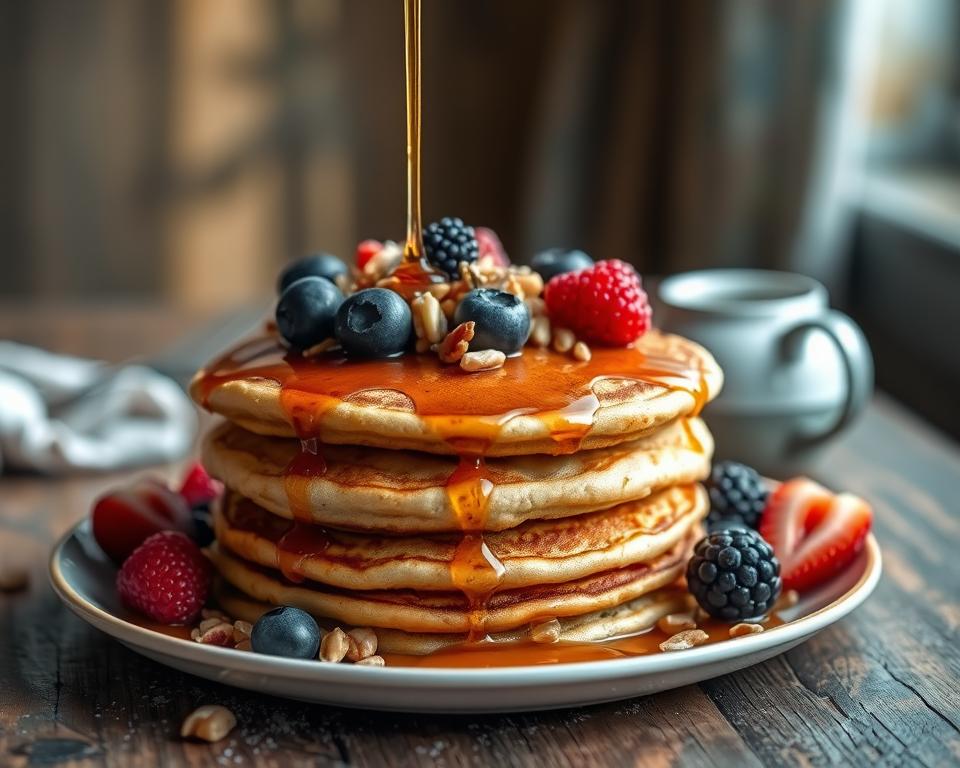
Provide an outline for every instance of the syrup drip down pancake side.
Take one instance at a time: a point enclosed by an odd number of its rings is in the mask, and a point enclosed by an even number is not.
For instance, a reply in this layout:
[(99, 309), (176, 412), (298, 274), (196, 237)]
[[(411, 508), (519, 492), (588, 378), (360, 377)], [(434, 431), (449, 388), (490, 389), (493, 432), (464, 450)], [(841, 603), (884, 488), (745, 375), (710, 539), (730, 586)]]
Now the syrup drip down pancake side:
[(694, 416), (720, 391), (723, 374), (707, 350), (681, 337), (650, 331), (628, 348), (597, 348), (588, 362), (577, 361), (547, 349), (529, 348), (503, 368), (477, 376), (440, 362), (434, 355), (408, 355), (386, 360), (349, 360), (339, 350), (309, 360), (286, 350), (269, 333), (243, 343), (198, 373), (190, 387), (196, 402), (257, 434), (318, 440), (322, 443), (360, 445), (455, 455), (468, 453), (489, 456), (566, 453), (611, 445), (647, 435), (682, 416)]
[[(412, 632), (475, 634), (477, 627), (474, 606), (465, 594), (452, 592), (429, 592), (413, 590), (342, 590), (314, 582), (290, 583), (276, 571), (242, 560), (217, 542), (208, 549), (208, 554), (225, 581), (249, 597), (276, 605), (290, 605), (339, 623)], [(612, 608), (672, 583), (680, 576), (693, 542), (692, 536), (647, 563), (638, 563), (558, 584), (548, 584), (498, 591), (484, 597), (482, 626), (486, 634), (515, 629), (543, 617), (569, 617)]]
[[(462, 519), (447, 485), (459, 466), (457, 460), (447, 456), (346, 446), (315, 446), (316, 453), (302, 452), (296, 440), (262, 437), (226, 423), (209, 433), (203, 443), (203, 459), (208, 471), (240, 494), (280, 517), (340, 528), (395, 533), (427, 533), (462, 530)], [(700, 481), (708, 475), (713, 444), (709, 431), (699, 419), (681, 419), (647, 437), (616, 446), (561, 456), (536, 455), (485, 459), (483, 479), (490, 484), (485, 501), (484, 530), (505, 530), (531, 519), (558, 518), (590, 512), (642, 498), (661, 488)]]
[[(221, 546), (251, 562), (281, 571), (288, 580), (296, 582), (306, 579), (343, 589), (412, 589), (428, 591), (449, 591), (457, 589), (451, 570), (461, 538), (456, 534), (400, 537), (352, 533), (280, 519), (238, 495), (230, 492), (215, 510), (216, 536)], [(504, 567), (497, 589), (505, 589), (568, 581), (615, 568), (652, 560), (686, 538), (708, 512), (706, 494), (699, 485), (670, 488), (638, 502), (629, 502), (604, 511), (549, 521), (531, 521), (511, 530), (485, 535), (485, 542), (492, 557)]]

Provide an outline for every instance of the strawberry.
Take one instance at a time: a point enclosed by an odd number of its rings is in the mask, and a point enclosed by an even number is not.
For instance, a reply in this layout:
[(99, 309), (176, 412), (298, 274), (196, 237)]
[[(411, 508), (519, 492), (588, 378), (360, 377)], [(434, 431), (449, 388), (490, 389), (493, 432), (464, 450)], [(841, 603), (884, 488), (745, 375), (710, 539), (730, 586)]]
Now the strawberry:
[(872, 523), (872, 510), (865, 501), (851, 494), (836, 495), (808, 478), (797, 478), (782, 484), (770, 497), (759, 522), (759, 532), (772, 546), (781, 563), (783, 588), (804, 591), (824, 583), (848, 566), (862, 549)]
[(362, 270), (370, 260), (382, 250), (384, 246), (382, 242), (372, 239), (368, 239), (359, 243), (356, 250), (355, 260), (358, 268)]
[(500, 267), (506, 267), (510, 265), (510, 261), (498, 236), (492, 229), (484, 227), (475, 227), (475, 234), (479, 252), (478, 261), (482, 264), (489, 264)]
[(153, 620), (169, 625), (190, 623), (198, 617), (206, 601), (212, 577), (212, 565), (193, 541), (181, 532), (165, 531), (150, 536), (124, 562), (117, 576), (117, 590), (124, 604)]
[(183, 480), (179, 493), (186, 501), (190, 507), (197, 507), (208, 504), (220, 496), (223, 492), (223, 484), (210, 477), (201, 463), (195, 462), (189, 469)]
[(161, 481), (145, 477), (128, 486), (110, 491), (95, 501), (92, 513), (92, 524), (94, 537), (102, 549), (117, 564), (121, 563), (149, 536), (160, 531), (174, 530), (189, 534), (193, 534), (193, 523), (189, 506), (182, 496), (172, 491)]
[(647, 332), (651, 323), (651, 309), (637, 273), (630, 265), (618, 260), (599, 261), (591, 267), (554, 276), (546, 285), (544, 295), (551, 322), (554, 327), (571, 329), (578, 337), (586, 341), (614, 346), (626, 346)]

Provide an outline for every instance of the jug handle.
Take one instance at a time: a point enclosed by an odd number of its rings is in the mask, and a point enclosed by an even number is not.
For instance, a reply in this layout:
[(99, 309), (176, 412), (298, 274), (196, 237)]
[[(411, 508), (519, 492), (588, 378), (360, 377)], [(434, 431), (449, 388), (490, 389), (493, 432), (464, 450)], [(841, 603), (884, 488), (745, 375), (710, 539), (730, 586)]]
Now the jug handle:
[(851, 318), (839, 311), (829, 310), (822, 317), (801, 323), (789, 331), (782, 339), (782, 349), (787, 360), (797, 360), (802, 353), (804, 341), (812, 331), (822, 331), (832, 340), (840, 353), (845, 373), (846, 392), (844, 405), (836, 422), (824, 432), (814, 435), (798, 437), (798, 442), (809, 444), (820, 443), (832, 437), (845, 428), (866, 406), (872, 396), (874, 381), (874, 367), (869, 345), (861, 329)]

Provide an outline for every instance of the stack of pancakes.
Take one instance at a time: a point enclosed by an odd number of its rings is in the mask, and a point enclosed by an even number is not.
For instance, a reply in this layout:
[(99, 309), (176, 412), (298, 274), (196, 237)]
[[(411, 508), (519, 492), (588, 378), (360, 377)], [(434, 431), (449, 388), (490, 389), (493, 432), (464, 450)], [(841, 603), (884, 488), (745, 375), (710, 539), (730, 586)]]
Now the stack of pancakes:
[(385, 653), (425, 654), (467, 640), (540, 640), (545, 626), (549, 640), (592, 641), (648, 630), (662, 615), (683, 609), (687, 596), (676, 585), (707, 510), (706, 495), (698, 483), (708, 475), (713, 442), (698, 412), (719, 391), (723, 375), (707, 351), (679, 337), (649, 332), (629, 350), (600, 350), (584, 363), (551, 351), (529, 349), (498, 371), (469, 374), (426, 356), (352, 363), (333, 356), (307, 360), (286, 352), (268, 335), (242, 344), (198, 374), (191, 388), (196, 401), (227, 418), (206, 436), (202, 456), (209, 472), (223, 481), (228, 491), (215, 511), (216, 542), (209, 550), (222, 579), (219, 596), (225, 610), (250, 621), (271, 605), (298, 605), (325, 625), (374, 627)]

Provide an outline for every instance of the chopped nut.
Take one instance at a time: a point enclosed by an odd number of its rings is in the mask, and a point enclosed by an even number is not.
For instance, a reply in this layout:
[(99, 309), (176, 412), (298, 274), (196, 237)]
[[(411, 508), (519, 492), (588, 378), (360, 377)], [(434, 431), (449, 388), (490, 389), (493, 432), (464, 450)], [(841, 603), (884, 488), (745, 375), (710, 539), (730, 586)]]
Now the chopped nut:
[(460, 261), (458, 265), (461, 280), (469, 285), (470, 290), (481, 286), (482, 282), (481, 276), (479, 270), (475, 264)]
[(590, 348), (582, 341), (578, 341), (573, 345), (572, 354), (575, 359), (584, 362), (591, 360), (592, 355)]
[(338, 346), (339, 344), (335, 338), (331, 337), (324, 340), (302, 351), (302, 356), (306, 358), (311, 358), (319, 356), (332, 349)]
[(442, 362), (449, 363), (457, 363), (467, 351), (469, 347), (469, 342), (474, 338), (475, 321), (468, 321), (455, 327), (438, 345), (437, 352)]
[(525, 302), (532, 319), (546, 315), (546, 305), (544, 300), (539, 297), (535, 296), (526, 298)]
[(225, 738), (236, 725), (236, 718), (230, 710), (220, 705), (203, 705), (198, 708), (188, 715), (183, 722), (180, 731), (181, 737), (198, 739), (212, 743)]
[(385, 661), (380, 655), (372, 655), (355, 662), (356, 665), (362, 666), (381, 667), (385, 666)]
[(28, 570), (21, 566), (13, 564), (10, 564), (0, 567), (0, 592), (9, 593), (20, 592), (28, 587), (30, 580), (30, 574)]
[(234, 621), (233, 630), (233, 638), (235, 643), (238, 643), (244, 640), (249, 640), (252, 632), (252, 627), (251, 623), (240, 620)]
[(554, 643), (559, 641), (562, 630), (562, 627), (558, 619), (553, 618), (531, 626), (530, 631), (530, 638), (533, 642), (540, 643)]
[(504, 288), (505, 291), (515, 295), (522, 300), (526, 297), (522, 284), (518, 278), (514, 275), (510, 275), (507, 279)]
[(797, 590), (788, 590), (782, 595), (781, 601), (784, 607), (791, 607), (797, 604), (799, 600), (799, 594)]
[(250, 639), (244, 639), (236, 644), (235, 647), (236, 650), (245, 651), (252, 651), (252, 645)]
[(371, 628), (355, 628), (346, 634), (353, 641), (350, 645), (345, 657), (350, 661), (356, 662), (371, 656), (375, 655), (378, 645), (378, 639), (376, 633)]
[(533, 317), (529, 341), (532, 345), (543, 348), (549, 346), (551, 339), (551, 329), (549, 317), (544, 316)]
[(565, 354), (571, 350), (576, 342), (576, 338), (569, 329), (554, 329), (553, 334), (553, 347), (557, 352)]
[(702, 630), (698, 629), (692, 629), (679, 632), (660, 644), (661, 651), (672, 651), (689, 649), (702, 644), (709, 639), (708, 634)]
[(431, 284), (427, 287), (427, 291), (436, 298), (438, 302), (443, 300), (450, 292), (452, 287), (450, 283), (446, 282), (441, 283), (435, 283)]
[(319, 659), (326, 662), (337, 663), (343, 660), (349, 649), (349, 639), (342, 629), (337, 627), (324, 635), (320, 647)]
[[(234, 644), (234, 630), (233, 625), (223, 622), (219, 622), (205, 630), (198, 628), (198, 636), (193, 639), (202, 644), (213, 645), (225, 647)], [(190, 636), (193, 637), (193, 631)], [(212, 619), (208, 621), (216, 621)]]
[(696, 629), (698, 624), (694, 621), (693, 613), (677, 613), (664, 616), (659, 619), (656, 626), (665, 633), (674, 633), (682, 631)]
[(415, 331), (419, 339), (426, 339), (432, 344), (441, 342), (446, 334), (448, 329), (447, 319), (440, 306), (440, 302), (430, 293), (424, 293), (414, 299), (411, 305)]
[(542, 277), (536, 272), (523, 273), (519, 272), (510, 278), (517, 282), (524, 296), (530, 298), (535, 297), (539, 297), (543, 289), (544, 285)]
[(205, 633), (209, 630), (223, 623), (226, 623), (230, 620), (218, 617), (210, 617), (202, 620), (199, 625), (198, 628), (201, 634)]
[(464, 371), (471, 372), (477, 372), (497, 369), (503, 367), (507, 356), (501, 351), (492, 349), (469, 352), (465, 353), (460, 360), (460, 366)]
[(743, 622), (735, 625), (730, 628), (729, 633), (730, 637), (733, 638), (751, 634), (760, 633), (764, 631), (764, 627), (762, 625), (755, 623), (743, 623)]
[(195, 627), (191, 630), (190, 636), (193, 641), (199, 642), (201, 635), (199, 628)]

